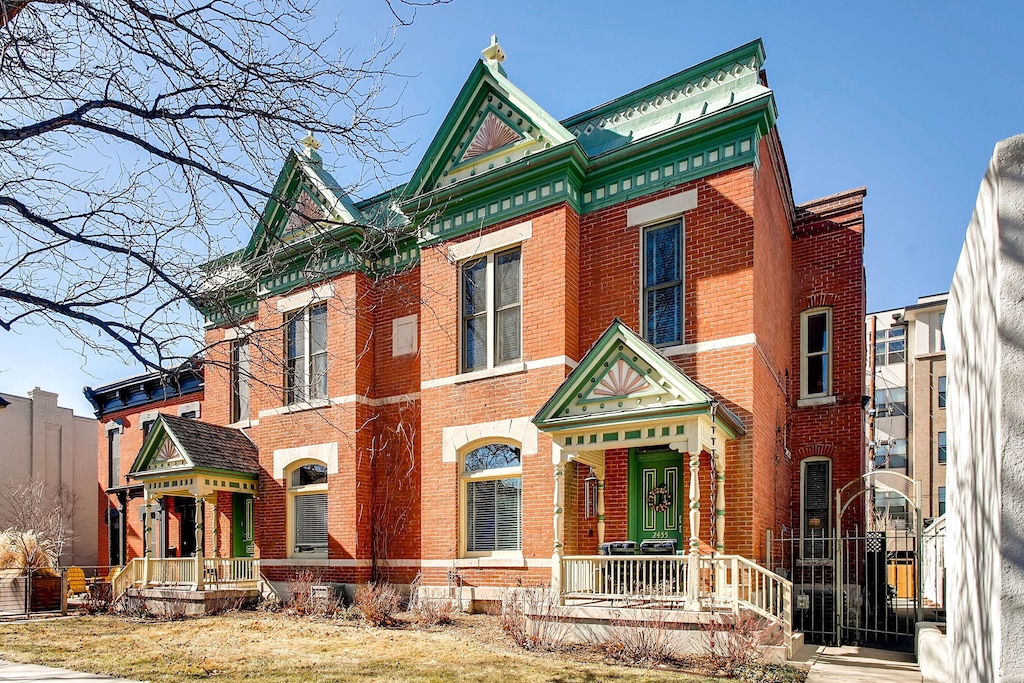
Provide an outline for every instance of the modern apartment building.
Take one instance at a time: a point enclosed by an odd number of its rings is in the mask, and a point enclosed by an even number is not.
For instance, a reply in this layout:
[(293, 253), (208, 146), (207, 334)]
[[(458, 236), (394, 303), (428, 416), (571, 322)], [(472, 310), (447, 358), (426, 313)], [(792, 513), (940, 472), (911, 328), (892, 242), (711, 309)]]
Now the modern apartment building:
[[(867, 422), (867, 456), (869, 469), (890, 469), (907, 475), (920, 483), (922, 514), (925, 520), (944, 514), (946, 495), (946, 355), (942, 329), (947, 293), (920, 297), (915, 304), (902, 308), (870, 313), (866, 317), (867, 346), (874, 349), (866, 357), (866, 382), (871, 400)], [(906, 518), (906, 505), (897, 493), (878, 493), (875, 497), (876, 514), (886, 510), (896, 520)]]

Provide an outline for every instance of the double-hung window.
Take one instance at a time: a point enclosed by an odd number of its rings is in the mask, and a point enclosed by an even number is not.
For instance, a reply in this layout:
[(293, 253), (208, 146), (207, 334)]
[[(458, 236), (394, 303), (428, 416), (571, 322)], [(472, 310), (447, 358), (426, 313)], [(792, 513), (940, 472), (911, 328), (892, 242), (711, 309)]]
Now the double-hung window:
[(288, 484), (292, 537), (292, 555), (310, 554), (323, 555), (327, 554), (328, 538), (328, 479), (326, 466), (318, 463), (300, 465), (290, 472)]
[(942, 486), (943, 487), (938, 487), (938, 515), (943, 515), (946, 511), (946, 487)]
[(946, 376), (940, 376), (938, 379), (938, 398), (937, 400), (939, 408), (946, 408), (947, 394), (947, 380)]
[(467, 372), (484, 369), (517, 361), (522, 357), (522, 324), (521, 249), (517, 247), (467, 262), (461, 266), (461, 303), (462, 371)]
[(506, 444), (495, 443), (479, 447), (464, 456), (462, 477), (463, 491), (464, 547), (467, 554), (488, 554), (506, 551), (519, 552), (522, 548), (522, 466), (520, 449)]
[(803, 312), (801, 316), (801, 398), (827, 397), (832, 394), (831, 342), (832, 332), (832, 312), (830, 308), (821, 308)]
[(249, 419), (249, 374), (250, 370), (248, 341), (243, 340), (234, 340), (231, 346), (230, 376), (231, 384), (231, 423)]
[(285, 389), (285, 403), (289, 404), (327, 398), (327, 307), (325, 303), (297, 311), (289, 315), (286, 320), (285, 354), (286, 358)]
[(947, 460), (947, 431), (939, 431), (937, 435), (937, 459), (939, 464), (946, 464)]
[(642, 304), (644, 337), (650, 344), (657, 346), (679, 345), (683, 343), (683, 276), (684, 272), (683, 227), (681, 221), (672, 224), (647, 228), (644, 232), (643, 261), (643, 297)]
[(108, 426), (106, 433), (107, 437), (108, 455), (108, 487), (114, 487), (120, 485), (120, 426), (116, 423)]

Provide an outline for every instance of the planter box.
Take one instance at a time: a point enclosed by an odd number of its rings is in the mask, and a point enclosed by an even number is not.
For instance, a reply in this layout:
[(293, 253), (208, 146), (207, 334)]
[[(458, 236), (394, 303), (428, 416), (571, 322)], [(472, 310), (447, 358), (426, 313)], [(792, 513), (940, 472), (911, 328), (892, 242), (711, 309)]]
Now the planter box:
[(62, 602), (62, 580), (60, 576), (34, 575), (30, 579), (31, 592), (30, 603), (32, 612), (45, 611), (60, 611)]

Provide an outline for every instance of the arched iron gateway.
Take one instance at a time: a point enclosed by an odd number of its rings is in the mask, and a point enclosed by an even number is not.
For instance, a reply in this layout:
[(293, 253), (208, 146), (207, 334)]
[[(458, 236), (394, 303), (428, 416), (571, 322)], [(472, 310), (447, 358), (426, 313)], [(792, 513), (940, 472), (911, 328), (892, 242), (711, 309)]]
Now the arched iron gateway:
[(916, 623), (942, 606), (922, 601), (922, 534), (925, 521), (920, 514), (921, 496), (919, 483), (900, 473), (887, 470), (871, 471), (839, 488), (830, 502), (830, 513), (818, 527), (805, 525), (769, 540), (771, 568), (794, 581), (794, 629), (804, 633), (807, 642), (826, 645), (855, 644), (912, 651)]

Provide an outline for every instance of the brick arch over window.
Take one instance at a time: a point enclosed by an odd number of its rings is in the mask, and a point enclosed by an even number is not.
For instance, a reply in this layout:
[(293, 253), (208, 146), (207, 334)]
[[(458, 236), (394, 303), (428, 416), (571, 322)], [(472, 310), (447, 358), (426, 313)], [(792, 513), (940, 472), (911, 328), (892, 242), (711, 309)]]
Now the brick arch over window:
[(816, 308), (827, 307), (834, 308), (839, 300), (839, 298), (836, 294), (829, 292), (818, 292), (803, 298), (800, 303), (799, 310), (806, 310)]
[(801, 460), (808, 457), (819, 456), (829, 457), (834, 459), (836, 455), (837, 450), (834, 445), (826, 443), (815, 443), (806, 445), (799, 448), (796, 453), (797, 458)]

